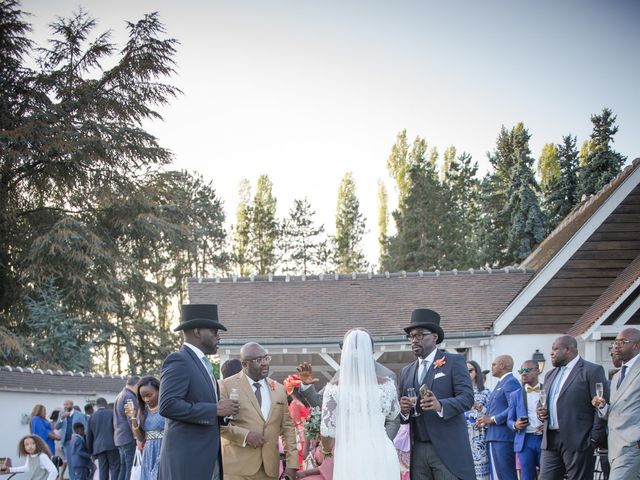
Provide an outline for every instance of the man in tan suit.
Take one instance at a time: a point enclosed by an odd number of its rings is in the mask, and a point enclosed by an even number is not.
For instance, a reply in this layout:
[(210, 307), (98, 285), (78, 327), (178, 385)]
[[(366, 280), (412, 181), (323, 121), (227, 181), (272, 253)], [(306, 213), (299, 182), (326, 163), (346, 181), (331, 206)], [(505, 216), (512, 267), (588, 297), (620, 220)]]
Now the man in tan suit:
[(229, 398), (232, 393), (236, 394), (240, 404), (240, 412), (230, 420), (228, 425), (221, 428), (224, 480), (276, 480), (279, 474), (279, 461), (278, 438), (282, 436), (285, 450), (287, 468), (284, 474), (291, 480), (295, 479), (298, 466), (298, 453), (296, 449), (296, 432), (289, 413), (286, 392), (282, 385), (268, 378), (270, 357), (258, 343), (247, 343), (241, 349), (240, 354), (242, 365), (242, 372), (220, 381), (221, 399)]

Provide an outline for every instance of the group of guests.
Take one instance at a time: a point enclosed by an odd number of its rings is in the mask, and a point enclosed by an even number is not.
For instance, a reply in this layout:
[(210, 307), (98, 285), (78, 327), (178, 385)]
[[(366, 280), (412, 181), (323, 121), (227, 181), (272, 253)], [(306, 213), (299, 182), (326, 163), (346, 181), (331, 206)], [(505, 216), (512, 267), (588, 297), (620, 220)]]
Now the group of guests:
[[(515, 480), (519, 468), (522, 480), (592, 480), (596, 447), (608, 447), (611, 480), (640, 478), (640, 361), (640, 329), (628, 328), (619, 333), (611, 347), (612, 360), (620, 369), (608, 383), (602, 367), (580, 358), (575, 337), (561, 336), (552, 344), (551, 359), (553, 366), (541, 384), (539, 363), (529, 359), (518, 368), (519, 379), (513, 374), (514, 360), (505, 354), (494, 358), (490, 372), (498, 381), (492, 391), (485, 387), (485, 374), (476, 362), (436, 348), (445, 338), (438, 313), (429, 309), (415, 309), (405, 333), (417, 360), (405, 366), (398, 376), (373, 359), (373, 339), (365, 329), (350, 329), (345, 336), (340, 369), (322, 391), (317, 391), (312, 365), (304, 363), (282, 385), (269, 377), (271, 357), (261, 345), (251, 341), (240, 348), (240, 358), (222, 364), (220, 381), (208, 356), (217, 352), (221, 332), (227, 329), (218, 319), (216, 305), (183, 305), (181, 322), (176, 330), (184, 332), (183, 348), (164, 359), (160, 381), (152, 377), (131, 378), (109, 411), (103, 398), (97, 402), (97, 411), (88, 418), (85, 440), (82, 421), (75, 422), (73, 408), (61, 415), (56, 425), (78, 427), (69, 445), (85, 444), (89, 457), (98, 461), (101, 479), (129, 479), (136, 455), (143, 479), (261, 480), (305, 478), (311, 480), (349, 480), (357, 478), (428, 480), (470, 479)], [(35, 434), (22, 439), (19, 452), (28, 459), (23, 469), (48, 471), (49, 433), (44, 439)], [(74, 457), (70, 458), (67, 450), (70, 479), (85, 480)], [(309, 435), (313, 409), (320, 411), (319, 434)], [(65, 446), (67, 432), (51, 430)]]

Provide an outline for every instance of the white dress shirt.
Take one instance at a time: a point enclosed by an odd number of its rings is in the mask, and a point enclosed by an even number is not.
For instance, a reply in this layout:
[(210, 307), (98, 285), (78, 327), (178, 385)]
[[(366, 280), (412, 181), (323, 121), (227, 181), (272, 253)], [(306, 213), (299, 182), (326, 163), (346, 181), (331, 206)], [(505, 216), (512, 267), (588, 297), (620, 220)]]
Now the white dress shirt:
[[(196, 355), (200, 361), (203, 365), (204, 366), (203, 362), (208, 360), (207, 358), (205, 361), (205, 354), (197, 347), (187, 342), (184, 342), (184, 345), (191, 349)], [(214, 389), (214, 393), (216, 401), (217, 403), (218, 397), (217, 388), (215, 379), (210, 374), (211, 381), (213, 385)], [(207, 368), (205, 365), (205, 369)]]
[(270, 390), (268, 385), (266, 379), (262, 379), (257, 382), (252, 379), (248, 376), (246, 376), (248, 382), (249, 382), (251, 389), (255, 395), (256, 388), (253, 384), (258, 382), (261, 386), (261, 410), (263, 418), (267, 421), (272, 403)]
[[(538, 391), (536, 392), (527, 392), (527, 414), (529, 419), (529, 423), (526, 428), (526, 433), (532, 433), (536, 434), (541, 433), (537, 428), (543, 423), (538, 419), (537, 412), (537, 407), (540, 397), (540, 392)], [(525, 384), (522, 388), (526, 391), (527, 385)], [(535, 387), (540, 387), (540, 384), (538, 383)]]
[[(557, 401), (564, 384), (565, 384), (570, 375), (572, 370), (579, 361), (581, 357), (578, 355), (565, 366), (564, 374), (561, 380), (554, 397), (549, 399), (553, 406), (551, 413), (553, 419), (552, 424), (557, 426), (559, 425), (557, 415)], [(551, 390), (553, 384), (548, 386)], [(559, 371), (557, 375), (561, 375)]]

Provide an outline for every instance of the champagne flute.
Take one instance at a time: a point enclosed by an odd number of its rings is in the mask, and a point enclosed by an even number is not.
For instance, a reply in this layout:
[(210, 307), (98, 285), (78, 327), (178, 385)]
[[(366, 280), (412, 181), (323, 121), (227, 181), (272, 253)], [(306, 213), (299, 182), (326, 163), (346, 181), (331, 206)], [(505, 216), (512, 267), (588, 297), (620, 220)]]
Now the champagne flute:
[(541, 389), (540, 391), (540, 395), (539, 402), (541, 408), (546, 409), (547, 393), (545, 389)]
[[(239, 393), (237, 388), (232, 388), (230, 393), (229, 395), (229, 399), (239, 401)], [(226, 418), (233, 419), (234, 419), (234, 416), (229, 416)]]
[(420, 416), (420, 413), (417, 412), (417, 394), (414, 387), (410, 387), (408, 388), (407, 389), (407, 396), (412, 404), (413, 408), (413, 412), (411, 416), (416, 417)]
[(603, 383), (599, 382), (598, 381), (595, 385), (596, 396), (599, 397), (603, 397), (604, 392)]

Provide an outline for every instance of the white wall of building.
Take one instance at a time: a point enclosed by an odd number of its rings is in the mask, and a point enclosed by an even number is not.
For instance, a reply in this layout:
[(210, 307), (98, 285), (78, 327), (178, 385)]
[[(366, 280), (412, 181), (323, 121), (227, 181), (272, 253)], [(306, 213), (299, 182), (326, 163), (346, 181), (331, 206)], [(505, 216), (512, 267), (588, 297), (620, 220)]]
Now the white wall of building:
[[(17, 455), (18, 442), (24, 436), (29, 434), (28, 419), (34, 406), (39, 403), (46, 407), (48, 417), (54, 409), (61, 408), (65, 400), (70, 399), (84, 411), (84, 405), (99, 397), (103, 397), (109, 402), (114, 402), (116, 393), (100, 393), (93, 396), (47, 393), (13, 392), (3, 391), (0, 395), (0, 411), (3, 412), (2, 433), (0, 437), (0, 457), (11, 457), (14, 466), (22, 465), (25, 460)], [(16, 480), (24, 475), (16, 475)]]

